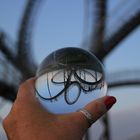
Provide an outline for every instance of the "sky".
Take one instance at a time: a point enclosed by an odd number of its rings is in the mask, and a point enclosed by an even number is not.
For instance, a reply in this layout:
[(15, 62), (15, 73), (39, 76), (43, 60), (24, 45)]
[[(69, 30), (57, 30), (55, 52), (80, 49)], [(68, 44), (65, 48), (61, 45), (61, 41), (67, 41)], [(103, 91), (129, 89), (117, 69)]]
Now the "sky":
[[(66, 47), (80, 47), (82, 41), (84, 36), (83, 28), (84, 24), (84, 16), (83, 18), (84, 10), (83, 12), (84, 6), (84, 2), (81, 0), (74, 0), (70, 1), (66, 0), (58, 0), (60, 1), (52, 0), (44, 0), (39, 12), (36, 18), (34, 27), (32, 40), (33, 44), (33, 48), (32, 48), (36, 62), (39, 64), (48, 54), (55, 50), (59, 48)], [(139, 40), (140, 34), (140, 27), (139, 27), (130, 34), (130, 35), (121, 42), (116, 49), (112, 51), (112, 53), (108, 55), (104, 62), (105, 68), (106, 73), (108, 74), (113, 72), (129, 70), (140, 69), (140, 38)], [(6, 0), (1, 0), (0, 9), (0, 29), (6, 32), (12, 40), (16, 41), (16, 39), (23, 10), (25, 5), (25, 1), (21, 0), (16, 0), (12, 1)], [(120, 111), (131, 110), (135, 108), (140, 108), (139, 97), (140, 99), (140, 87), (129, 87), (123, 88), (111, 89), (108, 94), (116, 96), (118, 99), (117, 105), (113, 109), (111, 113)], [(114, 15), (121, 10), (119, 8), (112, 14), (111, 12), (116, 6), (121, 4), (121, 0), (116, 1), (112, 0), (108, 0), (108, 13), (110, 13), (114, 16)], [(116, 21), (118, 24), (124, 20), (126, 20), (121, 18), (120, 20)], [(116, 27), (115, 26), (111, 26), (113, 31)], [(125, 1), (127, 0), (122, 0)]]

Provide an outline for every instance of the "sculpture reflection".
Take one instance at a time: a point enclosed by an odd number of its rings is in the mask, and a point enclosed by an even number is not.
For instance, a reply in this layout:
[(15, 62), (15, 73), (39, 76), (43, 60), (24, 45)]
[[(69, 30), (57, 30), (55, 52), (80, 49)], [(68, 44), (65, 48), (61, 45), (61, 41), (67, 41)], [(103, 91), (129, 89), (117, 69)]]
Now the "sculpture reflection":
[[(104, 72), (102, 64), (100, 62), (95, 56), (88, 52), (82, 49), (78, 48), (63, 48), (52, 53), (48, 56), (45, 59), (41, 64), (37, 71), (36, 90), (37, 95), (40, 99), (41, 100), (45, 100), (42, 102), (49, 102), (53, 104), (56, 102), (59, 102), (60, 98), (63, 97), (63, 102), (64, 106), (67, 104), (73, 106), (74, 104), (78, 104), (79, 100), (81, 102), (80, 98), (83, 98), (83, 94), (87, 95), (90, 94), (94, 95), (98, 90), (99, 95), (95, 95), (99, 97), (95, 97), (97, 98), (106, 94), (107, 86), (106, 87)], [(85, 96), (84, 99), (82, 100), (86, 100)], [(58, 105), (58, 103), (56, 107), (57, 109)], [(84, 105), (87, 101), (83, 101), (85, 102)], [(95, 96), (90, 96), (93, 97)], [(62, 103), (62, 98), (61, 101)], [(87, 102), (88, 104), (88, 99)]]

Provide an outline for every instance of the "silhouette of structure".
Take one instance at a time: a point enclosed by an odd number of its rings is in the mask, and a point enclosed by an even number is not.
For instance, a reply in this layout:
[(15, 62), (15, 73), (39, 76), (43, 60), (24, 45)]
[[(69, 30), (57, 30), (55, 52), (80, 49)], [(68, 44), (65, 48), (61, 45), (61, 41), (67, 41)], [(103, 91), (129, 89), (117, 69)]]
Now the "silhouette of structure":
[[(125, 38), (135, 29), (140, 25), (140, 13), (139, 0), (135, 0), (131, 1), (124, 0), (113, 10), (112, 15), (107, 15), (107, 0), (91, 0), (93, 1), (85, 0), (86, 8), (85, 15), (87, 19), (91, 18), (93, 23), (87, 35), (84, 40), (88, 49), (92, 52), (102, 61), (111, 51), (115, 49), (120, 42)], [(16, 98), (17, 88), (21, 81), (30, 77), (34, 75), (37, 67), (36, 63), (33, 57), (31, 47), (32, 49), (32, 42), (31, 40), (32, 36), (33, 26), (35, 22), (35, 16), (41, 4), (39, 0), (32, 0), (28, 1), (22, 18), (18, 35), (17, 43), (10, 43), (12, 42), (4, 31), (0, 31), (0, 74), (1, 72), (0, 79), (0, 96), (4, 98), (13, 102)], [(136, 71), (130, 71), (120, 72), (108, 75), (109, 88), (112, 88), (120, 86), (135, 85), (140, 85), (140, 70)], [(109, 128), (107, 115), (103, 120), (105, 128), (105, 130), (102, 136), (104, 140), (110, 140)], [(88, 15), (88, 10), (89, 4), (93, 11), (92, 17)], [(90, 139), (90, 135), (87, 134), (86, 139)], [(113, 27), (115, 23), (115, 29)], [(12, 82), (14, 78), (14, 83)], [(87, 23), (84, 25), (88, 25)], [(122, 13), (121, 11), (122, 8)], [(32, 55), (32, 60), (31, 58)]]

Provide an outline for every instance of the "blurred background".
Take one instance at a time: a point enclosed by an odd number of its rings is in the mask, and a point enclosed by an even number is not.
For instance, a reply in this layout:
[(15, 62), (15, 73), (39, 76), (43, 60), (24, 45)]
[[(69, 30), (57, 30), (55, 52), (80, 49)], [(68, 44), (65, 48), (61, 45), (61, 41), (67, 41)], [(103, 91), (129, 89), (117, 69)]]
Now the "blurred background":
[[(85, 137), (86, 140), (140, 140), (140, 61), (140, 0), (78, 0), (74, 1), (62, 0), (57, 1), (55, 0), (16, 0), (12, 1), (6, 0), (1, 0), (0, 9), (0, 86), (0, 124), (8, 113), (16, 97), (18, 87), (21, 82), (30, 77), (35, 75), (37, 67), (44, 58), (50, 53), (58, 48), (67, 47), (80, 47), (90, 51), (96, 55), (103, 63), (105, 67), (106, 75), (109, 89), (107, 94), (116, 96), (118, 100), (117, 104), (113, 107), (109, 113), (98, 121), (92, 126)], [(0, 139), (3, 140), (8, 140), (7, 139), (1, 124), (0, 125)]]

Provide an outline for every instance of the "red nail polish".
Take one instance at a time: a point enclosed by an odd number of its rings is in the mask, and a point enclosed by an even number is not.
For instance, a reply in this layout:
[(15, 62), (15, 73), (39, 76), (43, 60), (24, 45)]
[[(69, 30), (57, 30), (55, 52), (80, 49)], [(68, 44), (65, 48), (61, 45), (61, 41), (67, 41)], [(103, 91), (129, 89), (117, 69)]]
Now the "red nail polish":
[(112, 96), (108, 96), (104, 103), (106, 106), (107, 110), (109, 110), (112, 106), (115, 102), (116, 104), (116, 98)]

